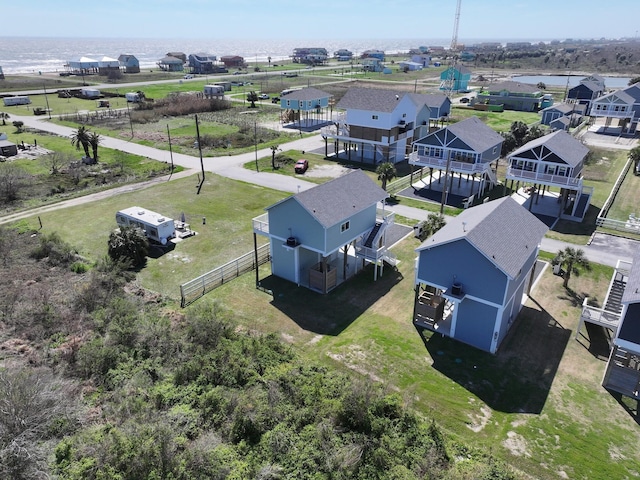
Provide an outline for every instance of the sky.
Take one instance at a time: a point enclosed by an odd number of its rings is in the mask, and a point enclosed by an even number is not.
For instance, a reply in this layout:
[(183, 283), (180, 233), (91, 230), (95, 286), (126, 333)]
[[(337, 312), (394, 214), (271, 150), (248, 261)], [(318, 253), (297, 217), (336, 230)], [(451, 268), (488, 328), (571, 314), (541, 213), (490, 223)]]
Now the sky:
[[(297, 0), (102, 0), (94, 2), (83, 0), (31, 0), (24, 2), (4, 0), (1, 7), (2, 25), (0, 36), (80, 37), (115, 38), (193, 38), (301, 39), (440, 38), (451, 39), (453, 31), (457, 0), (323, 0), (319, 1)], [(612, 15), (612, 3), (596, 0), (462, 0), (458, 38), (460, 44), (467, 39), (480, 40), (525, 39), (546, 40), (572, 38), (637, 38), (639, 28), (636, 20), (640, 15), (640, 3), (636, 0), (616, 0), (615, 12), (627, 12), (624, 16)]]

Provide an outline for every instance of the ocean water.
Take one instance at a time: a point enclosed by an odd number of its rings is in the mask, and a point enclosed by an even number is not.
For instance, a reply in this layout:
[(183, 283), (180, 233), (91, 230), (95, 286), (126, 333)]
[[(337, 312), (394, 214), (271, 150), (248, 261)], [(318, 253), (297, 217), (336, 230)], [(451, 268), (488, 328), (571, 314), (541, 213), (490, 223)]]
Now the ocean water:
[[(283, 39), (194, 39), (122, 38), (62, 38), (40, 37), (0, 37), (0, 66), (5, 74), (31, 73), (63, 71), (66, 62), (83, 57), (90, 57), (98, 60), (105, 56), (117, 59), (120, 54), (131, 54), (137, 57), (142, 69), (157, 69), (157, 62), (169, 52), (182, 52), (188, 55), (194, 53), (206, 53), (220, 57), (224, 55), (240, 55), (249, 63), (266, 63), (269, 57), (275, 62), (289, 58), (295, 47), (325, 47), (330, 54), (342, 48), (350, 49), (356, 56), (368, 49), (378, 49), (390, 54), (401, 53), (420, 46), (449, 46), (451, 38), (359, 39), (318, 38), (313, 40)], [(515, 39), (465, 39), (465, 43), (469, 44), (498, 41), (504, 44)], [(540, 39), (517, 39), (537, 43)]]
[(422, 45), (446, 45), (451, 41), (444, 39), (363, 39), (352, 40), (322, 39), (301, 41), (293, 39), (241, 39), (197, 39), (87, 38), (8, 37), (0, 37), (0, 64), (5, 74), (48, 72), (63, 71), (66, 62), (83, 57), (88, 57), (98, 60), (105, 56), (117, 59), (120, 54), (131, 54), (137, 57), (143, 70), (157, 68), (157, 62), (169, 52), (182, 52), (188, 55), (194, 53), (206, 53), (220, 57), (224, 55), (241, 55), (249, 65), (254, 62), (265, 63), (270, 56), (273, 62), (289, 58), (295, 47), (325, 47), (330, 54), (341, 48), (346, 48), (357, 54), (369, 49), (379, 49), (389, 53), (405, 52)]

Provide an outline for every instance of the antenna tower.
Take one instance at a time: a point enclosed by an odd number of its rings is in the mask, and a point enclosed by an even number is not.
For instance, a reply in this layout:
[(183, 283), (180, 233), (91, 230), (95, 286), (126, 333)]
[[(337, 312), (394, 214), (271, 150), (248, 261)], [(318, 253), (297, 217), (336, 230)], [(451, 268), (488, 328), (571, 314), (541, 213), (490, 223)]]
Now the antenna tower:
[(459, 24), (461, 5), (461, 0), (457, 0), (457, 6), (455, 15), (454, 26), (453, 34), (451, 43), (450, 48), (452, 51), (456, 51), (458, 48), (458, 34)]

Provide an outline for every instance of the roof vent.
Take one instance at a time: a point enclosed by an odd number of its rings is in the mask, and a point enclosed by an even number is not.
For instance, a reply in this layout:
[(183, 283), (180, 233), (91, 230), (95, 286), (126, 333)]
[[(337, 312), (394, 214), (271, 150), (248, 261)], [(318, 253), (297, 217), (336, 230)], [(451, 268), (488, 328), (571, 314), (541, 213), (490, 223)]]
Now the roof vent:
[(395, 96), (396, 100), (399, 100), (399, 96), (397, 93)]
[(464, 232), (466, 232), (466, 222), (462, 222), (463, 233)]

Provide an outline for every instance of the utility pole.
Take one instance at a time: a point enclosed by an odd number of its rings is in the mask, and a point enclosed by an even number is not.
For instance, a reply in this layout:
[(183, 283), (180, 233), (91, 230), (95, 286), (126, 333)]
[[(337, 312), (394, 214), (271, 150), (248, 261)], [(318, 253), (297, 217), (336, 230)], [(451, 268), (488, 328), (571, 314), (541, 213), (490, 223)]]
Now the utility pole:
[(169, 126), (167, 123), (167, 129), (170, 152), (171, 164), (171, 169), (169, 177), (170, 180), (172, 174), (174, 170), (174, 165), (171, 140)]
[(202, 174), (202, 179), (198, 187), (197, 194), (199, 194), (204, 183), (205, 179), (205, 173), (204, 169), (202, 153), (200, 137), (198, 119), (197, 115), (195, 115), (195, 116), (197, 139), (198, 146), (200, 159)]

